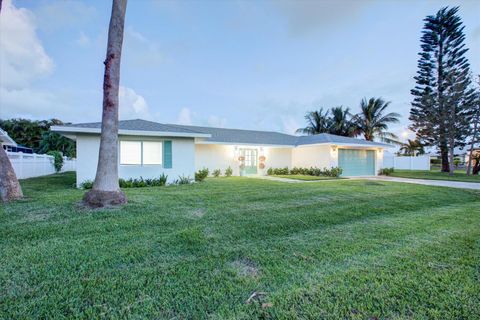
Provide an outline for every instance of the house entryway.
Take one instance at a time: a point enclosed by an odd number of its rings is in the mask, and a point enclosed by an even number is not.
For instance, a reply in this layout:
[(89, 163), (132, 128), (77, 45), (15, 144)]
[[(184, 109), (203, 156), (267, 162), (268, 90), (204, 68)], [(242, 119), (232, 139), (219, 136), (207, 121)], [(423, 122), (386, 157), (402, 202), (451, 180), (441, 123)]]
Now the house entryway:
[(255, 149), (244, 149), (244, 166), (245, 164), (244, 173), (248, 175), (257, 174), (258, 156), (258, 151)]

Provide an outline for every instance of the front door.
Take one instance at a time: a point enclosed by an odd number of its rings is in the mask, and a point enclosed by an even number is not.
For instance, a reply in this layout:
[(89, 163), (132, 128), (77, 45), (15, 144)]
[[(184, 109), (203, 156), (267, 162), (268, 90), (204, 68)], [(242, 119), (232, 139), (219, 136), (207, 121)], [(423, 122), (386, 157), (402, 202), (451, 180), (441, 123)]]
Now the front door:
[(245, 165), (245, 174), (257, 174), (257, 158), (258, 153), (256, 149), (245, 149), (244, 151)]

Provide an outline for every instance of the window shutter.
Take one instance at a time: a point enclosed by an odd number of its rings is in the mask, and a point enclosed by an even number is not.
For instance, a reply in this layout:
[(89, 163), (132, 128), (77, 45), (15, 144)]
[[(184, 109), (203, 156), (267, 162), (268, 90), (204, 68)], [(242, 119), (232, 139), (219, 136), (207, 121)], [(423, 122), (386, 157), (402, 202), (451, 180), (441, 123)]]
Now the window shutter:
[(172, 168), (172, 141), (170, 140), (165, 140), (163, 143), (163, 167), (166, 168)]

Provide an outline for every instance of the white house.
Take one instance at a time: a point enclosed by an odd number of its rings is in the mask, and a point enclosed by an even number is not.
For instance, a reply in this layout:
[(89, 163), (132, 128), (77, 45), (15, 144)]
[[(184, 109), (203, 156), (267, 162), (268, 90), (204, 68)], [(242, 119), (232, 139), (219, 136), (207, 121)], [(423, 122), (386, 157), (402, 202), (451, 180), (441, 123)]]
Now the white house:
[[(193, 177), (195, 171), (206, 167), (211, 171), (219, 168), (223, 172), (230, 167), (233, 171), (233, 175), (265, 175), (268, 168), (293, 167), (316, 167), (321, 168), (342, 167), (344, 176), (361, 176), (376, 175), (383, 164), (383, 150), (390, 146), (386, 144), (328, 134), (320, 134), (312, 136), (296, 136), (275, 132), (164, 124), (138, 119), (119, 121), (119, 174), (121, 178), (154, 178), (165, 172), (170, 182), (183, 175)], [(51, 130), (75, 140), (77, 145), (77, 186), (87, 180), (93, 180), (95, 176), (99, 150), (101, 122), (50, 127)]]

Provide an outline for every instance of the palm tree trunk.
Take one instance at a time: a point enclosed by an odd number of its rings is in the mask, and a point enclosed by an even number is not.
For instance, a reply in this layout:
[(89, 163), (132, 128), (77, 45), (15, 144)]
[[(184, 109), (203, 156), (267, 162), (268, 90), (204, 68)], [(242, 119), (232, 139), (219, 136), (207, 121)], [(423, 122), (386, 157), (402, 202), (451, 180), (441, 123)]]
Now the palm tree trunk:
[(1, 202), (6, 202), (19, 199), (23, 197), (23, 193), (13, 168), (6, 152), (3, 148), (2, 144), (0, 144), (0, 198)]
[(84, 197), (84, 203), (91, 207), (99, 207), (123, 204), (127, 201), (124, 193), (120, 190), (118, 180), (118, 122), (120, 67), (124, 28), (124, 24), (127, 0), (113, 0), (109, 29), (106, 59), (104, 63), (105, 67), (103, 90), (103, 107), (101, 133), (99, 156), (96, 175), (93, 187)]

